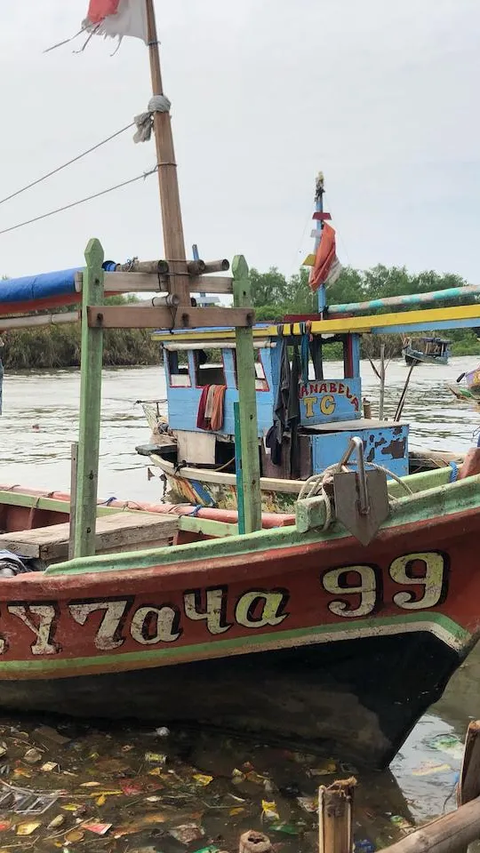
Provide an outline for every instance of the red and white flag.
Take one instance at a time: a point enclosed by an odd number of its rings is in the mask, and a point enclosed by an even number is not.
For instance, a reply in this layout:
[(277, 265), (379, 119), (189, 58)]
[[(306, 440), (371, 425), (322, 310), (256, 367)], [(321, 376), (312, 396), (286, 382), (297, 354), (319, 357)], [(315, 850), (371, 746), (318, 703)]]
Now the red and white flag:
[(90, 0), (87, 16), (83, 23), (83, 29), (93, 34), (104, 36), (119, 37), (120, 39), (126, 36), (139, 38), (148, 43), (148, 32), (146, 8), (146, 0)]
[(314, 266), (311, 273), (309, 282), (310, 288), (314, 291), (318, 290), (321, 285), (333, 284), (339, 277), (342, 271), (342, 267), (336, 255), (336, 242), (335, 231), (329, 224), (325, 222), (322, 231), (322, 236), (317, 251)]

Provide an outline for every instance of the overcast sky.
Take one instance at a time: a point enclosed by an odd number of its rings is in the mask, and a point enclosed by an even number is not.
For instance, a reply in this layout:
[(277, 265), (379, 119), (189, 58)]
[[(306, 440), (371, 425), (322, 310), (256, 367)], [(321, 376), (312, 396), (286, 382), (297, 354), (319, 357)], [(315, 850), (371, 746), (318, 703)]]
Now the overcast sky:
[[(325, 172), (328, 206), (339, 235), (338, 250), (341, 262), (364, 268), (378, 263), (406, 265), (413, 271), (428, 269), (457, 272), (473, 283), (480, 283), (480, 123), (477, 88), (480, 77), (480, 3), (476, 0), (239, 0), (157, 0), (165, 90), (170, 96), (187, 245), (197, 242), (204, 259), (244, 253), (249, 263), (263, 270), (275, 264), (288, 274), (296, 270), (311, 245), (314, 178), (319, 168)], [(148, 103), (150, 88), (147, 50), (139, 40), (127, 39), (112, 58), (113, 43), (94, 38), (83, 53), (73, 54), (81, 40), (44, 55), (41, 51), (78, 30), (89, 0), (0, 0), (0, 90), (3, 116), (0, 140), (0, 198), (8, 194), (127, 124)], [(134, 254), (146, 260), (163, 256), (156, 177), (42, 222), (0, 236), (0, 273), (14, 276), (80, 265), (88, 237), (100, 237), (107, 256), (121, 262)], [(129, 133), (37, 188), (0, 207), (0, 230), (139, 174), (156, 163), (153, 142), (135, 146)]]

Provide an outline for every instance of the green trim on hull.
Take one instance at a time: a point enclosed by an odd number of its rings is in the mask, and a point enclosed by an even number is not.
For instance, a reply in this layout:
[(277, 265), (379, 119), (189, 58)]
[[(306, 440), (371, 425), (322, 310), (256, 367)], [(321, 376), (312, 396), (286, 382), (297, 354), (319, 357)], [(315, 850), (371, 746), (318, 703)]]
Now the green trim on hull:
[[(122, 661), (132, 664), (132, 669), (137, 668), (136, 664), (143, 663), (145, 668), (158, 664), (165, 658), (170, 658), (172, 664), (182, 662), (182, 657), (195, 661), (195, 652), (201, 660), (227, 656), (229, 654), (248, 654), (251, 646), (260, 651), (266, 650), (273, 642), (276, 648), (282, 648), (351, 639), (353, 634), (357, 637), (371, 637), (423, 631), (431, 633), (460, 654), (465, 655), (473, 639), (471, 634), (451, 619), (439, 613), (419, 613), (415, 614), (403, 614), (397, 617), (376, 617), (372, 619), (354, 620), (346, 625), (342, 623), (238, 638), (230, 640), (221, 640), (176, 648), (169, 648), (110, 655), (103, 655), (57, 660), (6, 661), (0, 664), (0, 683), (4, 672), (41, 673), (46, 675), (63, 670), (81, 669), (96, 666), (118, 665)], [(236, 651), (240, 647), (246, 647), (241, 651)]]
[[(78, 559), (50, 566), (44, 576), (75, 575), (91, 573), (129, 571), (181, 563), (196, 562), (206, 559), (224, 558), (276, 549), (307, 545), (351, 537), (340, 524), (335, 524), (326, 534), (319, 529), (301, 532), (294, 526), (256, 532), (252, 534), (213, 541), (200, 542), (173, 547)], [(392, 507), (390, 516), (380, 530), (388, 530), (418, 522), (459, 514), (466, 511), (480, 508), (480, 474), (464, 480), (399, 498)], [(420, 473), (405, 480), (422, 477)]]

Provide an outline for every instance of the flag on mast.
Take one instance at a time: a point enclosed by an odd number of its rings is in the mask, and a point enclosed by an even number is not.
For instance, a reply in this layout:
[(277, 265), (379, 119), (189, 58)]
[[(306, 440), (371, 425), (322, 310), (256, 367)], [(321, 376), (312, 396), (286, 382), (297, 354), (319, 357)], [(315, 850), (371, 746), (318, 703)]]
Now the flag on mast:
[(336, 231), (326, 222), (324, 222), (320, 242), (317, 251), (313, 268), (310, 277), (309, 283), (311, 290), (316, 291), (322, 285), (333, 284), (339, 277), (342, 271), (342, 267), (336, 255)]
[(87, 16), (83, 23), (82, 29), (96, 35), (122, 38), (128, 36), (142, 39), (146, 44), (148, 40), (148, 30), (145, 0), (90, 0)]

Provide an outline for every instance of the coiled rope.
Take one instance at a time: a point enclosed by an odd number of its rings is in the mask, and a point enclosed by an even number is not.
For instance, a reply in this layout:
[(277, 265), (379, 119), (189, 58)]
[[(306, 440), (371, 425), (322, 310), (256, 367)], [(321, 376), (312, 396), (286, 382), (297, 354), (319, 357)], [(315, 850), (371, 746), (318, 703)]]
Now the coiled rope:
[[(325, 486), (332, 485), (334, 474), (349, 471), (348, 465), (337, 463), (328, 467), (320, 474), (313, 475), (305, 481), (299, 493), (298, 500), (302, 500), (317, 497), (321, 498), (325, 508), (325, 520), (322, 529), (325, 532), (329, 529), (335, 518), (333, 502), (333, 496), (329, 495)], [(409, 494), (413, 494), (412, 490), (401, 478), (385, 467), (373, 463), (369, 463), (370, 468), (383, 472), (390, 478), (396, 481)], [(390, 505), (395, 502), (396, 498), (390, 497)]]

